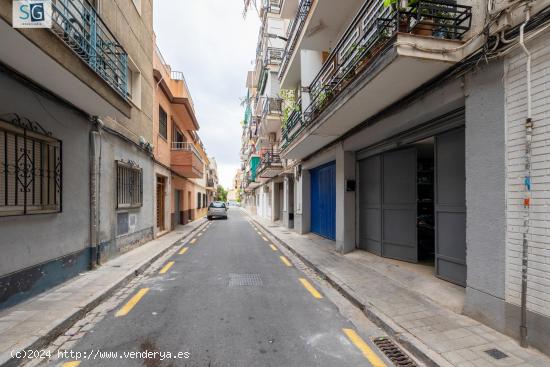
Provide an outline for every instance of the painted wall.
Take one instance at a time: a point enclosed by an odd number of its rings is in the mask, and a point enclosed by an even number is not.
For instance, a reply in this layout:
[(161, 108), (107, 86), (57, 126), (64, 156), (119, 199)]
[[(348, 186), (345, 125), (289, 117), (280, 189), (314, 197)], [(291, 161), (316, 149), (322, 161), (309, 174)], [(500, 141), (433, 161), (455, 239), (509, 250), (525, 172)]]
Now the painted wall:
[[(35, 120), (63, 144), (63, 172), (62, 213), (6, 217), (0, 217), (0, 250), (2, 254), (0, 258), (0, 308), (55, 285), (87, 269), (89, 264), (89, 136), (90, 125), (85, 117), (57, 101), (52, 100), (33, 91), (10, 76), (0, 71), (0, 116), (9, 113), (17, 113), (24, 117)], [(26, 274), (23, 279), (18, 279), (18, 274)], [(7, 274), (12, 274), (11, 282)], [(26, 293), (13, 295), (22, 291)]]

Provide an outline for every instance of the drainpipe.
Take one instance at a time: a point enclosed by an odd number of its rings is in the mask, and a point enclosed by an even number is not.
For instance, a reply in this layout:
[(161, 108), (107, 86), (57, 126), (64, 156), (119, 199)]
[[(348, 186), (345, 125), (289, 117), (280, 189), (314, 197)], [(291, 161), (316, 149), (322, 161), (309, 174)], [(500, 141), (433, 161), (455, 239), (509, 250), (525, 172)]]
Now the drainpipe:
[(527, 328), (527, 292), (528, 270), (528, 258), (530, 218), (531, 182), (531, 144), (533, 132), (532, 111), (531, 102), (532, 104), (531, 91), (531, 54), (525, 45), (524, 40), (524, 29), (530, 18), (530, 10), (528, 5), (526, 11), (526, 17), (525, 21), (520, 27), (519, 43), (526, 57), (526, 74), (527, 96), (527, 117), (525, 121), (526, 137), (526, 162), (525, 166), (526, 174), (524, 182), (525, 189), (524, 204), (525, 209), (524, 216), (524, 229), (522, 245), (521, 296), (521, 312), (520, 335), (520, 343), (522, 347), (528, 347)]
[(92, 270), (97, 268), (100, 263), (99, 239), (100, 221), (100, 195), (101, 161), (101, 132), (102, 122), (96, 117), (92, 117), (92, 128), (90, 132), (90, 251), (90, 267)]

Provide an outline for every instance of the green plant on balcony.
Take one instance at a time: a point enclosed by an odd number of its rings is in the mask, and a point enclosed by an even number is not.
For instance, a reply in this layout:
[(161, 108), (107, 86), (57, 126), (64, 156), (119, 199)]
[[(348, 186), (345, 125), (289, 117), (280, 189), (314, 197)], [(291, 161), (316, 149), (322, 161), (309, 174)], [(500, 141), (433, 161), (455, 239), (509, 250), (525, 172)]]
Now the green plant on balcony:
[(281, 124), (283, 130), (287, 125), (288, 121), (290, 117), (294, 111), (299, 111), (299, 107), (296, 102), (295, 92), (292, 90), (286, 90), (282, 89), (279, 94), (283, 101), (282, 115)]

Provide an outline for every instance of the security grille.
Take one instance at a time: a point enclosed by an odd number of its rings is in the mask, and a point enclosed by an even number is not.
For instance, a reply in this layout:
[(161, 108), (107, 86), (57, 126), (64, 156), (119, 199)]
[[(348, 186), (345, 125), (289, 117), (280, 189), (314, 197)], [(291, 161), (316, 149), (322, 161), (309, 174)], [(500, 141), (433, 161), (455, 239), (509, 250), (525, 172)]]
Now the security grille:
[(142, 169), (132, 163), (128, 163), (117, 160), (117, 208), (130, 208), (141, 207), (143, 202), (143, 180)]
[(36, 122), (20, 118), (14, 115), (14, 119), (9, 122), (0, 120), (0, 216), (48, 213), (61, 211), (62, 193), (62, 145), (60, 140), (55, 139)]
[(262, 286), (263, 282), (259, 274), (241, 274), (229, 273), (229, 282), (228, 287), (254, 286)]

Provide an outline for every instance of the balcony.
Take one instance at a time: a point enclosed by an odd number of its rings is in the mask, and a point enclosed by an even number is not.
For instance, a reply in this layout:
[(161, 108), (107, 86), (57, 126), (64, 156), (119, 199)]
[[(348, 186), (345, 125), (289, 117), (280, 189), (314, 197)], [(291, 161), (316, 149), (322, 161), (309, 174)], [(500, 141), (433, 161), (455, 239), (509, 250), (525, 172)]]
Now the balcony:
[(262, 137), (266, 137), (270, 134), (279, 132), (281, 126), (282, 106), (283, 100), (280, 98), (273, 98), (269, 97), (263, 99), (263, 104), (261, 119), (259, 135)]
[[(284, 156), (288, 158), (299, 159), (312, 153), (434, 78), (462, 59), (464, 51), (460, 48), (464, 34), (470, 29), (471, 17), (471, 7), (440, 1), (419, 1), (406, 11), (384, 8), (380, 2), (370, 0), (365, 2), (360, 11), (337, 44), (308, 88), (310, 102), (302, 111), (301, 116), (291, 116), (282, 132)], [(458, 52), (436, 52), (454, 49)]]
[(291, 58), (294, 53), (295, 48), (302, 33), (303, 28), (310, 11), (312, 3), (312, 0), (301, 0), (297, 10), (296, 15), (288, 29), (286, 37), (288, 40), (283, 54), (283, 58), (281, 63), (281, 67), (279, 71), (279, 79), (282, 79), (283, 75), (285, 75), (287, 69)]
[(264, 0), (262, 6), (262, 15), (267, 13), (276, 14), (280, 14), (281, 10), (281, 6), (282, 0)]
[(193, 143), (187, 142), (172, 142), (171, 149), (171, 169), (181, 176), (189, 178), (202, 178), (204, 174), (204, 164), (200, 155)]
[(261, 153), (261, 161), (257, 173), (259, 178), (264, 180), (272, 178), (278, 175), (283, 169), (282, 161), (278, 150), (271, 149)]
[(92, 69), (119, 94), (124, 98), (128, 99), (128, 59), (127, 54), (91, 5), (85, 0), (71, 0), (67, 1), (52, 1), (52, 31), (58, 36)]
[(268, 47), (265, 53), (263, 62), (264, 66), (275, 65), (280, 65), (282, 61), (284, 52), (283, 48), (272, 47)]

